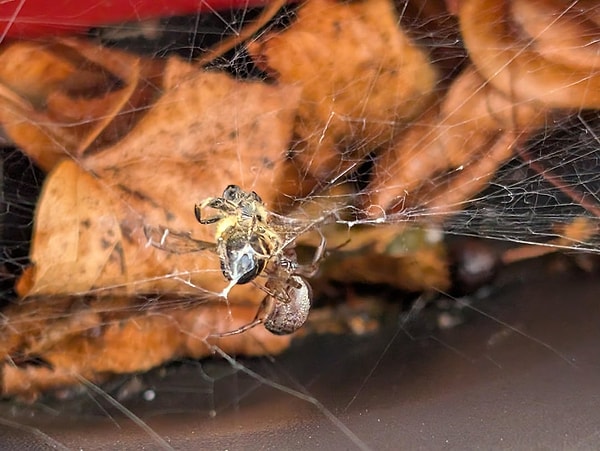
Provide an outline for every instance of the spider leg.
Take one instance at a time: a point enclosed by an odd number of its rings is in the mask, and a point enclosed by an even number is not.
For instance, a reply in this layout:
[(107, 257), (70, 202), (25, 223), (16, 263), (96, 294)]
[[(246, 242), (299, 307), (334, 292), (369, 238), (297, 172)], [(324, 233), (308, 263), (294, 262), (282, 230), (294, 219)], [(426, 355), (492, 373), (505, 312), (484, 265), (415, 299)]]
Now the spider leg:
[(273, 310), (276, 300), (272, 295), (267, 295), (262, 302), (253, 321), (236, 329), (232, 331), (222, 333), (212, 334), (210, 336), (219, 338), (231, 336), (240, 334), (258, 325), (263, 323)]
[[(274, 300), (279, 300), (285, 302), (289, 302), (289, 297), (285, 289), (286, 286), (291, 285), (295, 286), (296, 285), (295, 281), (291, 280), (291, 275), (286, 272), (285, 274), (281, 274), (273, 273), (268, 276), (269, 278), (265, 285), (254, 283), (255, 286), (265, 293), (269, 297)], [(288, 283), (292, 281), (292, 284)]]
[(211, 334), (210, 337), (214, 337), (221, 338), (240, 334), (262, 323), (264, 321), (261, 319), (256, 319), (251, 322), (232, 331), (221, 333), (219, 333)]
[[(286, 284), (289, 287), (296, 289), (299, 289), (303, 286), (295, 280), (290, 276), (291, 277), (287, 279)], [(286, 299), (280, 299), (286, 302), (290, 301), (289, 295), (286, 289), (281, 292), (285, 295)]]
[(315, 229), (321, 237), (321, 241), (314, 254), (313, 259), (310, 265), (304, 265), (298, 268), (294, 273), (308, 278), (315, 276), (319, 268), (319, 263), (325, 254), (326, 248), (326, 239), (322, 232), (318, 229)]

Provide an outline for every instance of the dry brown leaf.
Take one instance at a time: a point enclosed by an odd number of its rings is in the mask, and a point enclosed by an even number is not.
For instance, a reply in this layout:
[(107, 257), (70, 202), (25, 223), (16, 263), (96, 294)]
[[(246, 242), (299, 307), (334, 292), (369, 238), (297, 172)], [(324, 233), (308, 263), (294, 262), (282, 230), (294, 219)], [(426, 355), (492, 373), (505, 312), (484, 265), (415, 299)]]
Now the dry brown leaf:
[[(36, 48), (46, 63), (59, 65), (50, 83), (29, 97), (30, 81), (7, 94), (3, 100), (7, 111), (1, 118), (9, 133), (30, 156), (52, 171), (47, 177), (36, 214), (31, 257), (34, 266), (19, 287), (27, 300), (5, 313), (14, 327), (3, 329), (4, 356), (13, 362), (3, 367), (5, 394), (35, 394), (40, 390), (77, 382), (82, 377), (98, 382), (108, 374), (145, 370), (179, 356), (200, 357), (210, 354), (213, 342), (229, 353), (260, 354), (281, 352), (289, 343), (290, 337), (275, 337), (260, 326), (240, 336), (206, 340), (210, 332), (227, 332), (251, 321), (265, 293), (250, 284), (234, 287), (229, 297), (230, 307), (214, 295), (226, 286), (217, 255), (209, 251), (190, 254), (171, 254), (148, 245), (143, 229), (148, 225), (189, 233), (196, 239), (214, 241), (214, 228), (197, 224), (192, 205), (207, 197), (218, 196), (229, 183), (257, 191), (269, 206), (279, 205), (281, 192), (298, 194), (298, 179), (307, 185), (335, 169), (344, 170), (341, 159), (358, 159), (392, 139), (404, 121), (416, 116), (430, 102), (435, 76), (425, 56), (399, 29), (389, 1), (346, 3), (315, 0), (303, 6), (298, 22), (280, 37), (273, 37), (257, 46), (268, 67), (278, 72), (278, 85), (238, 81), (225, 74), (207, 72), (174, 58), (158, 67), (143, 59), (73, 41), (65, 41), (55, 47)], [(393, 280), (405, 273), (409, 290), (424, 280), (431, 286), (446, 287), (447, 270), (439, 248), (431, 248), (411, 258), (388, 255)], [(171, 308), (159, 302), (152, 308), (139, 309), (135, 296), (158, 292), (194, 296), (183, 309), (180, 301)], [(358, 266), (349, 258), (338, 268), (346, 281), (355, 267), (357, 280), (370, 280), (369, 268), (377, 265)], [(292, 166), (285, 158), (294, 132), (307, 147)], [(72, 294), (87, 294), (84, 302), (56, 301)], [(121, 81), (119, 89), (106, 89), (106, 79)], [(49, 366), (27, 364), (38, 357)], [(160, 88), (161, 94), (155, 99), (150, 84)], [(92, 293), (102, 293), (102, 298), (88, 300)], [(129, 109), (138, 113), (133, 119), (125, 114)], [(362, 152), (348, 153), (357, 144)]]
[(446, 290), (450, 287), (450, 273), (445, 246), (441, 240), (438, 232), (421, 228), (406, 227), (407, 224), (394, 224), (375, 227), (354, 227), (350, 230), (337, 226), (323, 229), (328, 241), (334, 249), (321, 265), (319, 279), (387, 285), (400, 289), (413, 292), (435, 289)]
[(342, 172), (351, 165), (361, 161), (365, 155), (390, 141), (406, 122), (419, 114), (431, 102), (436, 75), (424, 52), (413, 43), (400, 28), (392, 3), (387, 0), (376, 0), (365, 2), (341, 2), (330, 0), (314, 0), (304, 4), (299, 10), (297, 22), (281, 33), (269, 34), (249, 45), (249, 50), (255, 61), (282, 83), (302, 87), (302, 96), (294, 132), (300, 140), (295, 151), (296, 162), (319, 180), (328, 180), (334, 171)]
[[(30, 295), (45, 293), (76, 293), (88, 291), (107, 282), (101, 275), (106, 272), (110, 274), (119, 274), (118, 261), (112, 256), (122, 249), (122, 236), (118, 219), (112, 210), (116, 200), (113, 194), (105, 190), (95, 177), (83, 171), (72, 161), (66, 160), (49, 176), (36, 211), (35, 228), (30, 257), (35, 267), (33, 284), (25, 294)], [(112, 264), (117, 264), (117, 268), (106, 268)]]
[[(154, 168), (165, 163), (196, 167), (198, 176), (194, 183), (200, 183), (206, 195), (218, 195), (229, 182), (256, 190), (267, 201), (274, 196), (273, 183), (285, 157), (298, 97), (298, 90), (292, 87), (276, 87), (257, 82), (244, 82), (235, 80), (226, 74), (192, 70), (193, 66), (172, 58), (166, 65), (164, 75), (164, 94), (131, 132), (113, 147), (86, 158), (81, 162), (85, 168), (99, 174), (105, 173), (109, 180), (119, 176), (135, 167)], [(188, 199), (188, 206), (199, 200), (199, 196), (182, 188), (181, 194), (194, 196)], [(166, 204), (173, 203), (173, 197)]]
[[(230, 306), (216, 296), (226, 285), (217, 256), (209, 251), (175, 255), (148, 245), (143, 229), (148, 224), (191, 233), (196, 238), (214, 242), (214, 227), (198, 225), (192, 207), (203, 198), (219, 195), (228, 183), (259, 191), (267, 203), (276, 197), (276, 183), (283, 177), (299, 89), (236, 81), (228, 75), (203, 71), (176, 59), (168, 60), (161, 73), (162, 96), (142, 110), (133, 98), (146, 99), (138, 85), (142, 62), (103, 50), (96, 53), (86, 44), (70, 43), (48, 53), (39, 46), (34, 49), (59, 67), (55, 85), (34, 90), (35, 109), (27, 96), (36, 80), (27, 80), (22, 90), (8, 91), (6, 114), (2, 118), (8, 132), (33, 159), (52, 171), (48, 175), (37, 207), (31, 253), (32, 266), (17, 286), (25, 300), (5, 313), (9, 326), (2, 329), (4, 349), (3, 393), (35, 396), (41, 390), (78, 382), (81, 377), (97, 382), (114, 373), (142, 371), (178, 357), (202, 357), (211, 353), (210, 343), (229, 353), (252, 355), (282, 352), (292, 337), (277, 337), (258, 327), (241, 336), (206, 339), (210, 333), (226, 332), (252, 321), (264, 293), (252, 284), (234, 287), (229, 296)], [(186, 293), (196, 297), (184, 309), (178, 301), (172, 309), (157, 302), (158, 311), (151, 312), (136, 305), (134, 295), (156, 292)], [(99, 87), (97, 78), (85, 72), (90, 64), (127, 82), (121, 90), (94, 97), (81, 95)], [(95, 292), (103, 294), (96, 300), (63, 305), (55, 298), (85, 293), (88, 299)], [(143, 113), (133, 121), (122, 112), (126, 106)], [(119, 63), (131, 73), (116, 71)], [(40, 359), (45, 365), (29, 364)]]
[[(371, 210), (374, 217), (386, 212), (400, 212), (405, 208), (415, 207), (436, 212), (439, 218), (462, 208), (467, 200), (486, 187), (502, 163), (510, 159), (529, 133), (550, 122), (555, 116), (565, 115), (565, 109), (598, 108), (600, 86), (598, 50), (598, 27), (594, 25), (595, 9), (587, 4), (574, 11), (566, 10), (560, 2), (514, 0), (514, 1), (464, 0), (452, 8), (458, 13), (462, 36), (471, 62), (453, 82), (438, 111), (432, 109), (400, 139), (385, 156), (377, 161), (369, 201), (377, 207)], [(437, 183), (433, 191), (428, 185), (428, 179), (444, 177), (446, 183)]]
[[(519, 133), (526, 133), (542, 125), (547, 119), (548, 112), (534, 102), (516, 102), (486, 83), (473, 67), (469, 66), (455, 80), (439, 105), (432, 108), (411, 127), (394, 146), (387, 150), (375, 164), (373, 180), (370, 186), (368, 202), (376, 207), (371, 210), (378, 216), (384, 211), (398, 211), (404, 208), (417, 207), (435, 209), (440, 220), (447, 214), (462, 208), (463, 203), (486, 186), (498, 167), (513, 156)], [(449, 181), (451, 187), (438, 183), (438, 192), (431, 192), (429, 180), (452, 170), (457, 170), (456, 182)]]
[(64, 40), (60, 42), (44, 43), (16, 42), (1, 49), (0, 58), (0, 121), (13, 142), (23, 149), (42, 169), (49, 171), (64, 157), (80, 158), (86, 150), (93, 151), (115, 142), (132, 126), (144, 110), (142, 106), (154, 97), (158, 84), (157, 74), (161, 72), (162, 63), (142, 59), (128, 53), (104, 49), (84, 41)]
[[(294, 91), (257, 83), (240, 83), (223, 74), (191, 71), (188, 65), (173, 59), (167, 66), (165, 77), (167, 91), (121, 142), (111, 148), (77, 162), (65, 161), (47, 178), (36, 216), (32, 257), (36, 270), (30, 294), (63, 294), (110, 287), (130, 292), (165, 291), (193, 291), (195, 285), (211, 291), (220, 291), (225, 285), (216, 256), (208, 252), (175, 255), (148, 246), (142, 227), (149, 224), (192, 233), (198, 239), (214, 242), (214, 229), (198, 225), (192, 210), (196, 202), (221, 192), (225, 185), (232, 183), (259, 191), (267, 202), (276, 194), (272, 186), (283, 166), (286, 145), (290, 138), (295, 104)], [(231, 299), (260, 299), (258, 289), (244, 288), (235, 288)], [(191, 286), (174, 277), (163, 276), (181, 274)], [(55, 216), (56, 208), (61, 208), (60, 219)]]
[(292, 336), (276, 336), (261, 328), (250, 329), (247, 334), (223, 338), (209, 337), (212, 333), (225, 332), (247, 323), (254, 317), (256, 308), (252, 305), (231, 306), (231, 316), (225, 303), (204, 303), (197, 299), (165, 298), (149, 303), (147, 297), (136, 299), (129, 297), (47, 297), (32, 298), (4, 311), (12, 327), (0, 330), (0, 354), (4, 363), (1, 367), (3, 376), (2, 395), (18, 395), (33, 399), (42, 391), (79, 383), (83, 378), (100, 383), (112, 374), (146, 370), (178, 357), (198, 358), (212, 355), (213, 345), (230, 354), (259, 355), (280, 353), (289, 345)]
[(472, 61), (486, 81), (499, 91), (522, 102), (537, 102), (548, 108), (571, 108), (579, 109), (600, 107), (600, 69), (598, 26), (593, 20), (597, 15), (597, 5), (580, 3), (576, 9), (565, 8), (563, 2), (550, 1), (496, 0), (462, 0), (458, 10), (462, 35)]

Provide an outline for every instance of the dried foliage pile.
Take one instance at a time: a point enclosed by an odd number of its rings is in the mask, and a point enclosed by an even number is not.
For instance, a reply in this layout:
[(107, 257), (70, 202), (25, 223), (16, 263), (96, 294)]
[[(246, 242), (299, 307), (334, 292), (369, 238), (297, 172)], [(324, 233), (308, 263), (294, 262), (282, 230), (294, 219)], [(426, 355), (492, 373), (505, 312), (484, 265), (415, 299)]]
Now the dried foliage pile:
[[(524, 138), (555, 115), (598, 106), (598, 20), (592, 13), (586, 20), (549, 9), (550, 2), (465, 0), (455, 12), (470, 59), (459, 76), (446, 87), (438, 82), (447, 75), (432, 63), (426, 50), (416, 45), (399, 23), (393, 4), (387, 0), (345, 2), (310, 0), (300, 6), (297, 18), (287, 29), (267, 33), (249, 43), (248, 50), (256, 65), (272, 77), (270, 82), (242, 81), (177, 58), (154, 60), (76, 40), (4, 43), (0, 49), (0, 121), (9, 137), (48, 174), (37, 208), (30, 266), (16, 287), (23, 300), (6, 310), (1, 331), (2, 393), (34, 396), (41, 391), (87, 379), (98, 381), (117, 373), (142, 371), (175, 358), (209, 356), (213, 344), (227, 352), (251, 355), (281, 352), (291, 339), (270, 335), (260, 326), (236, 337), (209, 338), (210, 333), (229, 331), (252, 320), (264, 293), (254, 285), (235, 286), (227, 304), (206, 294), (221, 291), (226, 284), (215, 254), (171, 254), (148, 245), (143, 226), (150, 224), (187, 232), (201, 240), (214, 241), (214, 229), (197, 224), (192, 206), (201, 199), (218, 196), (229, 183), (258, 192), (270, 209), (287, 215), (298, 206), (294, 201), (357, 168), (368, 156), (378, 155), (366, 196), (342, 195), (374, 219), (420, 204), (442, 219), (486, 186), (497, 168), (511, 157)], [(383, 226), (375, 231), (358, 231), (342, 251), (353, 257), (360, 250), (361, 259), (341, 258), (330, 277), (388, 283), (409, 290), (449, 286), (444, 248), (420, 235), (410, 254), (391, 245), (404, 230), (398, 226)], [(430, 178), (450, 172), (444, 185), (430, 186)], [(332, 246), (348, 238), (332, 229)], [(388, 272), (376, 274), (369, 270), (383, 261)], [(594, 33), (579, 36), (580, 27), (593, 27)]]

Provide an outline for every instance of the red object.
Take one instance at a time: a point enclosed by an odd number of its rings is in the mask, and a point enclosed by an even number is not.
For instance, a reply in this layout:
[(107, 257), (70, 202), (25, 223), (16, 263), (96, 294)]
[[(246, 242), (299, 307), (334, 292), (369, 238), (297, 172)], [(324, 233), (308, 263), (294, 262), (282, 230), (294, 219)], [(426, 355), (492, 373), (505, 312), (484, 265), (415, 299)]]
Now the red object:
[(0, 42), (4, 37), (23, 38), (30, 38), (48, 35), (66, 34), (86, 31), (88, 28), (114, 23), (143, 20), (152, 18), (212, 11), (261, 6), (267, 4), (269, 0), (5, 0), (0, 2)]

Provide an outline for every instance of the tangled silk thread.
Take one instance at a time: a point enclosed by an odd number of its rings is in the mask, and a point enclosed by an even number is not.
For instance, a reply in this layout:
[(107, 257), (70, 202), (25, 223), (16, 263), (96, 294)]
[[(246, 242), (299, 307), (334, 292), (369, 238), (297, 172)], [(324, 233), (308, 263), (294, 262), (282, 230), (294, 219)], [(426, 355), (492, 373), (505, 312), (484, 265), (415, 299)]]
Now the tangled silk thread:
[[(417, 208), (435, 212), (435, 217), (441, 219), (455, 211), (489, 183), (498, 167), (514, 156), (515, 150), (531, 133), (546, 124), (550, 117), (568, 114), (575, 110), (600, 108), (600, 8), (592, 2), (578, 2), (565, 9), (564, 3), (550, 0), (521, 0), (498, 2), (490, 0), (466, 0), (460, 2), (456, 12), (470, 63), (454, 81), (438, 104), (410, 127), (402, 138), (377, 161), (372, 184), (364, 206), (371, 216), (391, 215)], [(448, 175), (444, 187), (429, 188), (427, 181), (444, 174)]]

